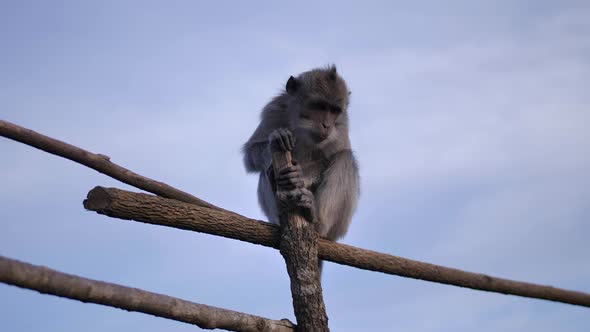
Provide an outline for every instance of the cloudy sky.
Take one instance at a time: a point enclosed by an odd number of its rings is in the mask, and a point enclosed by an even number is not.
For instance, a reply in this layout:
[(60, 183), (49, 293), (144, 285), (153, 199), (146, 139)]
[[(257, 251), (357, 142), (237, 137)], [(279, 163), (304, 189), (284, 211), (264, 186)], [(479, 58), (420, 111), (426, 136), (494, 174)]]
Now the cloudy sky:
[[(255, 199), (256, 177), (245, 174), (239, 150), (256, 126), (260, 108), (282, 89), (289, 75), (334, 62), (351, 89), (351, 138), (361, 166), (362, 198), (345, 243), (392, 254), (491, 275), (590, 292), (590, 50), (590, 4), (586, 1), (464, 1), (396, 3), (390, 2), (217, 2), (213, 5), (189, 1), (1, 1), (0, 6), (0, 118), (111, 157), (113, 161), (146, 176), (168, 183), (218, 205), (253, 218), (264, 219)], [(83, 210), (82, 200), (94, 185), (129, 187), (82, 166), (0, 137), (0, 254), (73, 274), (133, 286), (198, 302), (273, 318), (293, 318), (288, 279), (281, 256), (271, 249), (208, 235), (112, 219)], [(323, 278), (324, 294), (332, 331), (589, 331), (590, 311), (582, 307), (470, 290), (397, 277), (326, 263)], [(49, 296), (0, 284), (0, 320), (4, 331), (195, 331), (193, 326), (137, 313)]]

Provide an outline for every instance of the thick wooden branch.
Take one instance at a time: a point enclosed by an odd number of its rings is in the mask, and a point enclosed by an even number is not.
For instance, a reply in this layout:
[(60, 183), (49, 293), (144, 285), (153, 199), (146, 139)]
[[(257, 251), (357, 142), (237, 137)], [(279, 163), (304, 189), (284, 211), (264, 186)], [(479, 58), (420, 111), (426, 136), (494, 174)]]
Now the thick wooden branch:
[(0, 282), (44, 293), (91, 303), (101, 304), (126, 310), (140, 312), (196, 325), (205, 329), (224, 329), (232, 331), (294, 331), (294, 325), (287, 320), (278, 321), (234, 311), (191, 302), (176, 298), (120, 285), (98, 281), (56, 271), (45, 267), (33, 265), (4, 257), (0, 256)]
[[(111, 188), (96, 187), (88, 193), (88, 197), (83, 203), (87, 209), (116, 218), (131, 220), (217, 235), (279, 249), (280, 234), (277, 226), (261, 221), (223, 212), (142, 193), (137, 193)], [(480, 290), (521, 296), (590, 307), (590, 294), (529, 283), (510, 280), (417, 261), (320, 239), (319, 244), (319, 258), (348, 266), (395, 275)]]
[[(290, 279), (290, 283), (295, 316), (297, 320), (298, 330), (303, 331), (329, 331), (328, 324), (328, 319), (322, 293), (318, 263), (318, 234), (313, 224), (304, 218), (296, 211), (286, 211), (279, 207), (281, 214), (280, 218), (281, 228), (280, 253), (284, 257)], [(292, 166), (291, 152), (274, 151), (272, 161), (274, 174), (278, 174), (281, 169), (288, 166)]]
[(229, 214), (224, 212), (143, 193), (136, 193), (114, 188), (106, 188), (98, 186), (89, 192), (83, 204), (86, 209), (115, 218), (138, 221), (151, 224), (171, 227), (216, 235), (279, 249), (280, 230), (276, 226), (263, 221), (251, 219), (237, 214)]
[(167, 184), (153, 180), (133, 172), (110, 161), (110, 157), (100, 154), (96, 154), (69, 144), (6, 121), (0, 120), (0, 135), (36, 148), (44, 151), (79, 163), (127, 184), (163, 197), (170, 198), (197, 205), (225, 211), (225, 210), (202, 200), (190, 194), (175, 188)]

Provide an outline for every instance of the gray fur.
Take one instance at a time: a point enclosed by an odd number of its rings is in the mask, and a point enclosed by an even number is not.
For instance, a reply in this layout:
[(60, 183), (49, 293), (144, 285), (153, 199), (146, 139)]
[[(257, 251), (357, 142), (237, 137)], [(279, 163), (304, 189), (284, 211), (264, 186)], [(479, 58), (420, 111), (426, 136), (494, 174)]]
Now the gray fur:
[[(326, 68), (314, 69), (289, 80), (287, 90), (271, 100), (262, 110), (260, 124), (243, 147), (245, 169), (251, 173), (259, 173), (258, 196), (260, 205), (270, 222), (279, 224), (278, 211), (273, 190), (274, 176), (272, 172), (269, 139), (272, 133), (281, 128), (287, 128), (296, 139), (292, 153), (300, 168), (303, 186), (311, 192), (315, 200), (314, 212), (320, 236), (332, 240), (337, 240), (346, 234), (359, 197), (359, 179), (357, 162), (352, 152), (348, 132), (348, 114), (349, 92), (345, 82), (338, 74), (335, 66)], [(319, 122), (303, 118), (301, 113), (309, 111), (309, 102), (316, 100), (320, 100), (341, 110), (335, 119), (331, 130), (326, 138), (320, 141), (313, 139), (313, 132), (318, 130)]]

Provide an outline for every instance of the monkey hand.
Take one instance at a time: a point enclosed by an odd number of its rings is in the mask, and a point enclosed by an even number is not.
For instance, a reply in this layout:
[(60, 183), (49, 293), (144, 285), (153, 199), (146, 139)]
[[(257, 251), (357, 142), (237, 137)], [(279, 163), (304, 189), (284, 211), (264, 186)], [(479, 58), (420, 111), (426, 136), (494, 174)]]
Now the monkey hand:
[(280, 206), (282, 210), (292, 210), (294, 209), (299, 211), (303, 217), (312, 222), (315, 222), (316, 218), (315, 209), (315, 199), (313, 193), (309, 190), (305, 188), (296, 188), (288, 191), (280, 190), (277, 192), (277, 196)]
[(284, 167), (280, 170), (275, 178), (276, 184), (281, 191), (286, 191), (304, 187), (304, 180), (302, 174), (302, 170), (301, 166), (293, 162), (294, 165)]
[(294, 147), (295, 139), (291, 131), (285, 128), (280, 128), (273, 130), (269, 136), (269, 143), (272, 151), (278, 150), (281, 151), (292, 151)]

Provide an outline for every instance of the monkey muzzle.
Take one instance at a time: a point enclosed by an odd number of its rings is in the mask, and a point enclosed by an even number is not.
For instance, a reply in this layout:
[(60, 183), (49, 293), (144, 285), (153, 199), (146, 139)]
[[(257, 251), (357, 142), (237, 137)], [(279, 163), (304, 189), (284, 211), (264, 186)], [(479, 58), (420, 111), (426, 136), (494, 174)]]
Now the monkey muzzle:
[(314, 141), (317, 143), (323, 142), (325, 140), (329, 137), (332, 131), (332, 129), (330, 128), (323, 128), (323, 129), (316, 131), (311, 135)]

